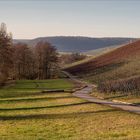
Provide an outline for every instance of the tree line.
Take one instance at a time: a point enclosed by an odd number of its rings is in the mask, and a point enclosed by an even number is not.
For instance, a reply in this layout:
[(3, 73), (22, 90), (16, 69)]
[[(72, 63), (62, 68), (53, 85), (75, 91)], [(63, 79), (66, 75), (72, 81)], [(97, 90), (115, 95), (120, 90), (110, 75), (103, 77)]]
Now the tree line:
[(68, 54), (61, 54), (59, 58), (60, 62), (59, 60), (60, 64), (61, 67), (62, 65), (62, 67), (68, 64), (69, 64), (83, 60), (87, 58), (87, 56), (86, 55), (75, 52), (74, 53)]
[(47, 42), (40, 42), (34, 47), (30, 47), (26, 44), (24, 43), (20, 43), (14, 44), (13, 41), (11, 33), (7, 33), (6, 25), (3, 22), (0, 27), (0, 84), (2, 84), (9, 79), (46, 79), (50, 78), (57, 77), (59, 72), (58, 59), (58, 54), (56, 48), (49, 43)]

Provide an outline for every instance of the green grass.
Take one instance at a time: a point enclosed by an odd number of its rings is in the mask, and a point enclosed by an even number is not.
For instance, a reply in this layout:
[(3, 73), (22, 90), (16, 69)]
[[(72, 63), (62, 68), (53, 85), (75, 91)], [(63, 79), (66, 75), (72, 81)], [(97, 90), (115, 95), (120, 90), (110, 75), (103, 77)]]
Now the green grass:
[(65, 79), (51, 79), (49, 80), (19, 80), (15, 82), (17, 83), (13, 86), (9, 88), (12, 89), (10, 88), (15, 89), (41, 89), (39, 88), (43, 89), (41, 88), (50, 89), (71, 89), (73, 86), (73, 84), (67, 80)]
[(95, 89), (91, 95), (92, 96), (100, 99), (111, 100), (111, 101), (116, 100), (120, 101), (125, 102), (131, 103), (140, 104), (140, 99), (139, 95), (135, 95), (126, 93), (125, 94), (120, 92), (121, 93), (100, 93), (100, 92), (96, 90)]
[(0, 98), (0, 139), (5, 140), (39, 140), (98, 140), (133, 140), (131, 139), (139, 140), (140, 134), (140, 116), (135, 114), (129, 113), (105, 106), (97, 105), (83, 100), (72, 96), (72, 94), (68, 93), (52, 93), (23, 96), (23, 93), (20, 93), (18, 97), (8, 98)]
[(73, 96), (71, 93), (39, 93), (43, 89), (72, 89), (74, 85), (71, 82), (64, 79), (57, 79), (53, 80), (33, 80), (27, 80), (17, 81), (16, 84), (0, 90), (0, 139), (3, 140), (52, 140), (115, 140), (123, 140), (125, 139), (130, 140), (134, 139), (139, 140), (140, 134), (140, 116), (135, 114), (129, 113), (105, 106), (95, 104), (81, 99)]
[(0, 95), (1, 99), (3, 96), (3, 98), (8, 97), (17, 97), (22, 95), (23, 96), (31, 95), (35, 95), (42, 91), (43, 90), (50, 90), (59, 89), (70, 90), (74, 88), (74, 84), (70, 81), (66, 79), (53, 79), (49, 80), (19, 80), (14, 83), (16, 84), (3, 88), (0, 89)]

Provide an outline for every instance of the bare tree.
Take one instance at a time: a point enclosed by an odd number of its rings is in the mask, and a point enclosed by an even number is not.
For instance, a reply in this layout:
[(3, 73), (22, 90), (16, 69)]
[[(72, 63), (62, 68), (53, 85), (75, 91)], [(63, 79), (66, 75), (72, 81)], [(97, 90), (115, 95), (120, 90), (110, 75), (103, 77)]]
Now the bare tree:
[(28, 48), (27, 44), (19, 43), (15, 45), (14, 50), (14, 58), (13, 56), (14, 60), (13, 58), (14, 66), (14, 75), (16, 76), (13, 76), (17, 79), (33, 79), (35, 76), (35, 58), (33, 53), (31, 49), (29, 48)]
[(10, 33), (9, 35), (7, 32), (6, 26), (3, 22), (0, 27), (0, 83), (4, 83), (7, 80), (9, 76), (16, 79), (34, 79), (36, 78), (41, 79), (45, 79), (54, 77), (57, 75), (58, 67), (58, 56), (56, 49), (50, 44), (46, 42), (40, 42), (36, 45), (35, 49), (31, 49), (26, 45), (28, 44), (20, 43), (13, 45), (12, 41), (12, 37)]
[(36, 45), (35, 50), (35, 51), (37, 62), (37, 67), (38, 79), (45, 79), (50, 78), (54, 76), (58, 67), (57, 62), (58, 62), (58, 58), (57, 53), (55, 47), (54, 47), (50, 44), (47, 42), (40, 42)]
[(11, 60), (12, 56), (12, 38), (11, 34), (9, 34), (8, 35), (6, 26), (3, 22), (0, 27), (0, 73), (1, 77), (0, 75), (0, 80), (3, 79), (2, 81), (4, 82), (5, 81), (8, 79), (12, 65), (12, 58)]
[(59, 60), (60, 63), (63, 68), (63, 65), (73, 63), (79, 61), (80, 61), (86, 58), (88, 56), (78, 53), (74, 53), (70, 54), (64, 54), (60, 55)]

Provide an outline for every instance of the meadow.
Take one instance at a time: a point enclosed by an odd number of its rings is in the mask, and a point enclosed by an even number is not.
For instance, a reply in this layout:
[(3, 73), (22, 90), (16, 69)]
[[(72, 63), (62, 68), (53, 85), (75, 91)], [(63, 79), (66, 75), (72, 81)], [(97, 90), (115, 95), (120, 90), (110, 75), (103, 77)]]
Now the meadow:
[[(73, 88), (73, 84), (66, 80), (62, 79), (58, 79), (52, 83), (52, 80), (38, 81), (17, 81), (17, 83), (11, 87), (8, 87), (8, 89), (21, 91), (23, 92), (12, 92), (12, 94), (9, 92), (5, 93), (1, 92), (0, 95), (0, 139), (3, 140), (40, 140), (103, 140), (133, 140), (131, 139), (139, 140), (140, 134), (140, 119), (139, 115), (123, 111), (105, 106), (95, 104), (75, 97), (70, 93), (62, 92), (64, 93), (46, 93), (34, 92), (31, 90), (41, 90), (33, 83), (39, 83), (40, 87), (52, 89), (62, 88), (69, 89)], [(62, 81), (63, 84), (59, 85)], [(24, 85), (22, 88), (21, 84)]]
[(18, 80), (11, 84), (2, 88), (0, 88), (0, 98), (11, 97), (26, 96), (31, 95), (35, 95), (43, 91), (44, 90), (56, 90), (54, 89), (62, 90), (60, 89), (66, 90), (70, 90), (74, 88), (74, 84), (68, 80), (66, 79), (51, 79), (47, 80)]

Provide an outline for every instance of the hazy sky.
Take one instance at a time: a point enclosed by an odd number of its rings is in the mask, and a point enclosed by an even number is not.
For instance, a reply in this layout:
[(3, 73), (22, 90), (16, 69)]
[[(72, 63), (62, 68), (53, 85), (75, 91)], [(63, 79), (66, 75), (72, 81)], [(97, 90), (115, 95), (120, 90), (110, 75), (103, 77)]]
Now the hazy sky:
[(70, 36), (80, 36), (103, 37), (140, 37), (140, 0), (0, 0), (0, 22), (5, 22), (8, 27), (8, 31), (12, 31), (14, 38), (33, 38), (43, 36), (57, 36), (61, 35)]

